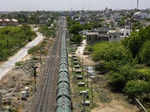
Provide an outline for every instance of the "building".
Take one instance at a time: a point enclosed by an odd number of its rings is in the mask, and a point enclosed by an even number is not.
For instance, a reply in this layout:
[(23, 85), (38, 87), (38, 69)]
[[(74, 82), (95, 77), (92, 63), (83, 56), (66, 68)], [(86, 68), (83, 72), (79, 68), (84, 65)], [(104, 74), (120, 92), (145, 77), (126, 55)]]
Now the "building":
[(97, 32), (87, 32), (86, 35), (88, 43), (90, 40), (90, 42), (94, 42), (94, 41), (98, 40), (99, 33)]
[(150, 13), (148, 12), (143, 12), (139, 11), (139, 12), (134, 13), (134, 18), (139, 19), (150, 19)]
[(0, 20), (0, 25), (4, 24), (3, 23), (3, 20), (1, 18)]
[(120, 29), (121, 37), (123, 38), (128, 37), (131, 33), (131, 29), (129, 29), (123, 28), (125, 29)]
[(107, 34), (108, 34), (109, 41), (119, 41), (120, 39), (120, 37), (121, 33), (119, 31), (115, 30), (109, 30)]
[(6, 18), (4, 19), (0, 19), (0, 26), (15, 25), (18, 25), (19, 23), (17, 19), (10, 19)]
[(46, 16), (46, 15), (43, 15), (39, 16), (39, 24), (48, 24), (48, 23), (51, 19)]
[(108, 35), (105, 34), (101, 34), (97, 32), (88, 32), (86, 33), (87, 41), (88, 43), (92, 43), (100, 41), (107, 41), (108, 39)]
[(124, 28), (124, 29), (113, 30), (109, 30), (108, 34), (107, 32), (109, 39), (109, 41), (119, 41), (127, 37), (129, 37), (130, 33), (131, 35), (131, 30), (129, 29)]
[(11, 23), (9, 24), (14, 25), (18, 25), (19, 23), (20, 22), (16, 19), (11, 19)]

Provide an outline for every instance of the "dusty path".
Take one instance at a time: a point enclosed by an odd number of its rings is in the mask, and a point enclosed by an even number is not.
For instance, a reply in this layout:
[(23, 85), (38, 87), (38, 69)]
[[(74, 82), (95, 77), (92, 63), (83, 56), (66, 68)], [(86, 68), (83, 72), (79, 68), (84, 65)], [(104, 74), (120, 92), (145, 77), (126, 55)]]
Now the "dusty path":
[(94, 63), (90, 58), (88, 55), (84, 55), (84, 51), (86, 47), (87, 43), (86, 40), (83, 40), (81, 46), (78, 47), (76, 51), (76, 56), (80, 58), (80, 60), (83, 60), (83, 64), (86, 65), (94, 65)]
[(28, 55), (28, 50), (33, 47), (39, 44), (44, 38), (45, 37), (41, 35), (43, 34), (37, 32), (37, 36), (34, 40), (29, 43), (15, 54), (15, 55), (9, 58), (8, 61), (5, 62), (0, 65), (0, 80), (11, 70), (15, 67), (15, 63), (22, 60), (24, 57)]

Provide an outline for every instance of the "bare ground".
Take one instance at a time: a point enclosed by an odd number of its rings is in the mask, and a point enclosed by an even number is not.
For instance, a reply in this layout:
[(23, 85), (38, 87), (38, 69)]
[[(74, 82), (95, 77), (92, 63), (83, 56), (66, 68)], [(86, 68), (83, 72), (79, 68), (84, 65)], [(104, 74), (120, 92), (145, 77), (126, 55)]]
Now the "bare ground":
[[(32, 75), (31, 70), (28, 66), (29, 63), (27, 61), (31, 60), (32, 55), (28, 55), (24, 57), (21, 62), (24, 62), (28, 65), (24, 65), (22, 66), (26, 68), (15, 68), (8, 72), (0, 81), (0, 92), (2, 96), (3, 101), (2, 102), (2, 107), (8, 107), (17, 109), (17, 112), (24, 112), (25, 109), (27, 109), (27, 105), (30, 105), (32, 97), (34, 93), (34, 89), (35, 85), (33, 76)], [(21, 91), (24, 91), (26, 86), (30, 88), (30, 95), (26, 101), (21, 100)], [(43, 50), (46, 52), (47, 52), (53, 41), (53, 39), (49, 39), (46, 44)], [(38, 65), (37, 74), (39, 75), (40, 73), (41, 68), (41, 64), (39, 60), (36, 64), (37, 67)], [(37, 56), (39, 58), (40, 55), (38, 51), (35, 55), (34, 53), (34, 57)], [(41, 55), (41, 57), (44, 61), (46, 57), (45, 55)], [(12, 103), (10, 104), (3, 104), (5, 103)], [(38, 82), (38, 79), (40, 76), (38, 76), (37, 80)]]
[(129, 103), (127, 97), (120, 93), (115, 93), (111, 91), (107, 84), (107, 78), (106, 80), (105, 76), (98, 76), (96, 80), (98, 80), (94, 82), (95, 84), (94, 83), (95, 89), (95, 95), (96, 95), (94, 99), (98, 99), (94, 101), (97, 105), (98, 106), (91, 111), (93, 112), (139, 112), (139, 108), (138, 110), (137, 106), (133, 105)]

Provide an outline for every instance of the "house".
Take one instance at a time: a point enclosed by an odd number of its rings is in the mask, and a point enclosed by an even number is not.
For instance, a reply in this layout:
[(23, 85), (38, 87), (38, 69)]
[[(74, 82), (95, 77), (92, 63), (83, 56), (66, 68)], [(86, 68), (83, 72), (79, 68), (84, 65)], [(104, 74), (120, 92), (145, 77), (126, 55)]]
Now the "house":
[(9, 24), (14, 25), (18, 25), (19, 23), (20, 22), (16, 19), (11, 19), (11, 23)]
[(7, 18), (5, 19), (3, 19), (3, 26), (10, 25), (10, 22), (11, 20)]
[(103, 40), (107, 41), (108, 39), (108, 35), (106, 34), (101, 33), (97, 32), (88, 32), (86, 33), (87, 41), (88, 43), (92, 43), (100, 41), (105, 41)]
[(120, 29), (121, 37), (123, 38), (128, 37), (131, 33), (131, 29), (123, 28), (125, 29)]
[(39, 24), (48, 24), (48, 23), (51, 19), (46, 16), (48, 15), (43, 15), (39, 16)]
[(108, 34), (106, 33), (110, 30), (109, 29), (108, 27), (102, 27), (95, 29), (92, 31), (98, 32), (100, 34)]
[(86, 33), (87, 41), (88, 42), (93, 42), (97, 40), (98, 40), (99, 33), (97, 32), (88, 32)]
[(109, 41), (119, 41), (120, 39), (120, 37), (121, 33), (119, 31), (115, 30), (109, 30), (107, 34), (108, 34)]
[(110, 30), (108, 33), (109, 41), (119, 41), (127, 37), (129, 37), (129, 36), (131, 33), (131, 29), (124, 28), (122, 29)]
[(19, 23), (17, 19), (10, 19), (6, 18), (4, 19), (0, 19), (0, 24), (1, 26), (14, 25), (18, 25)]
[(3, 21), (4, 20), (0, 19), (0, 25), (2, 25)]

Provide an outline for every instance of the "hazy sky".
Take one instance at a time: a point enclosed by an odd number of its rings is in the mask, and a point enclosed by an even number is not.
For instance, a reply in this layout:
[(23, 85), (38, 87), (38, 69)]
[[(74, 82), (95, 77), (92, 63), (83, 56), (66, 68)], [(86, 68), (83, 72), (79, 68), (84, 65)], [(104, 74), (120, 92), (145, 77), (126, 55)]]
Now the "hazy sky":
[[(138, 0), (1, 0), (0, 7), (0, 11), (11, 11), (18, 10), (16, 11), (23, 10), (70, 10), (71, 8), (74, 9), (78, 10), (79, 9), (88, 9), (92, 10), (103, 9), (106, 7), (114, 9), (136, 8), (136, 1)], [(140, 8), (150, 8), (150, 0), (140, 0)]]

